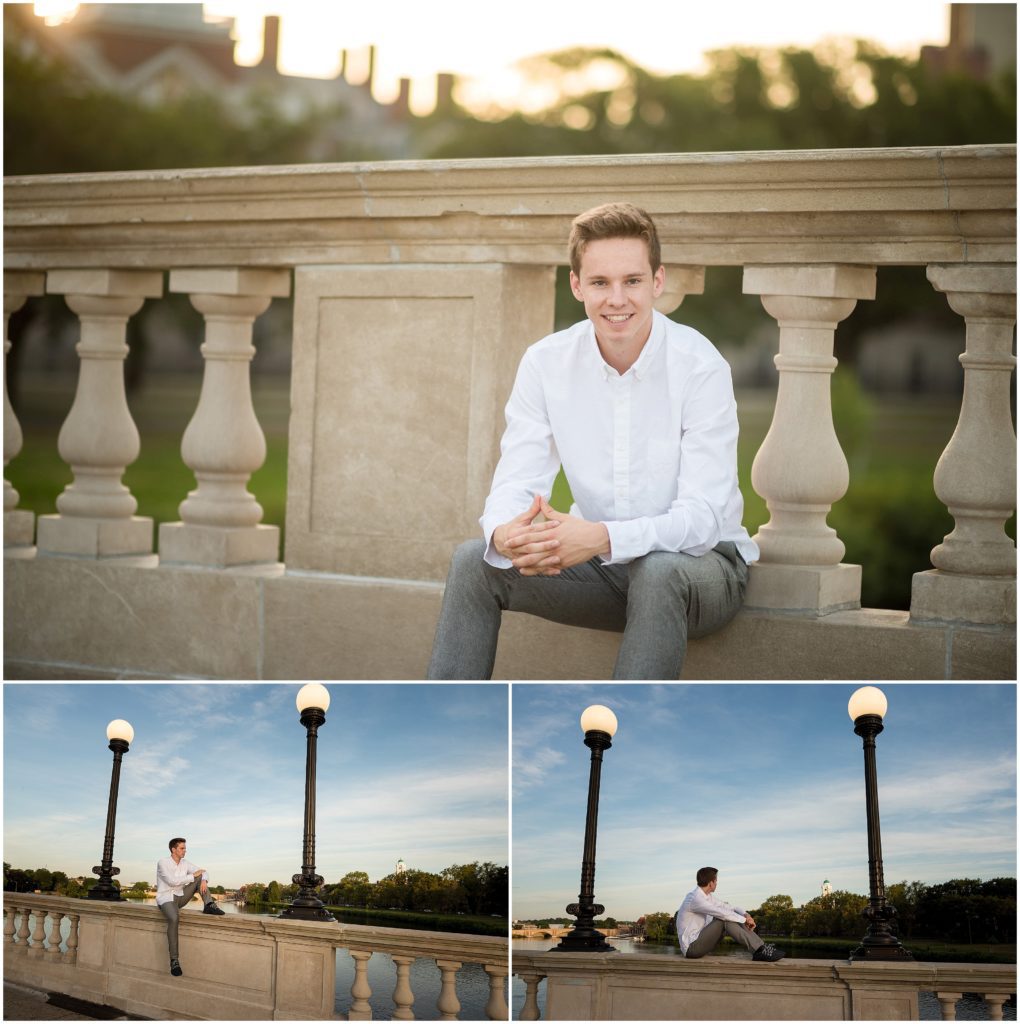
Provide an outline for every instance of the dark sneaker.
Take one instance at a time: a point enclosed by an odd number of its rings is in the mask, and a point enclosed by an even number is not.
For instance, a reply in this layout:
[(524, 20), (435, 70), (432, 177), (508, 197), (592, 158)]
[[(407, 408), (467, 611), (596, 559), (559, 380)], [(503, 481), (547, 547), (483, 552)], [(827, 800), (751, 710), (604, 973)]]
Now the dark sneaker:
[(172, 958), (170, 961), (170, 973), (174, 976), (182, 976), (183, 972), (178, 960)]
[(767, 943), (756, 950), (751, 958), (755, 961), (764, 962), (775, 962), (784, 958), (786, 954), (784, 950), (780, 949), (771, 943)]
[(208, 903), (204, 906), (203, 913), (210, 915), (225, 915), (225, 912), (220, 909), (214, 901)]

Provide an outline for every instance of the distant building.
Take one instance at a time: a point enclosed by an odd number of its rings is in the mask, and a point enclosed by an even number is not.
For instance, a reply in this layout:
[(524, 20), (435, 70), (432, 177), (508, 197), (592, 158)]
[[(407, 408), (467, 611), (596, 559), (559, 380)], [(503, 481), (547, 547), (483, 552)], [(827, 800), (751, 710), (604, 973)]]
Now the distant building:
[(830, 896), (832, 893), (832, 887), (830, 881), (827, 879), (825, 879), (822, 884), (821, 894), (824, 897)]
[[(285, 75), (278, 72), (279, 17), (267, 16), (264, 22), (264, 55), (256, 66), (246, 67), (236, 64), (230, 20), (205, 21), (201, 4), (185, 3), (119, 4), (82, 4), (72, 20), (50, 27), (25, 4), (4, 4), (4, 41), (19, 46), (23, 52), (60, 59), (87, 85), (129, 96), (154, 105), (196, 93), (213, 94), (241, 114), (256, 94), (284, 118), (295, 122), (316, 112), (343, 112), (333, 128), (326, 119), (317, 151), (309, 154), (309, 160), (330, 159), (330, 147), (339, 132), (371, 139), (372, 149), (391, 159), (409, 155), (409, 80), (401, 80), (400, 94), (393, 104), (382, 104), (373, 99), (374, 47), (368, 47), (368, 72), (365, 80), (354, 84), (346, 80), (347, 52), (343, 51), (339, 75), (332, 79)], [(440, 95), (451, 90), (450, 76), (441, 76)]]
[(395, 872), (398, 876), (406, 873), (407, 869), (406, 865), (402, 858), (398, 860), (395, 868)]
[(968, 73), (983, 80), (1016, 67), (1017, 9), (1014, 3), (954, 3), (950, 6), (950, 31), (948, 44), (944, 47), (930, 46), (921, 47), (921, 60), (931, 69), (941, 73)]

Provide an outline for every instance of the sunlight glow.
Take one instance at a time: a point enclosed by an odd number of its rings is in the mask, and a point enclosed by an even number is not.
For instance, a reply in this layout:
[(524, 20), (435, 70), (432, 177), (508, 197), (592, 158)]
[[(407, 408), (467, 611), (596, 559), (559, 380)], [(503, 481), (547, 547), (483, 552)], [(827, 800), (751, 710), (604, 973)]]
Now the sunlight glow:
[(46, 25), (55, 26), (68, 22), (76, 15), (80, 6), (78, 3), (68, 3), (61, 0), (46, 0), (34, 3), (33, 10), (36, 15), (43, 18)]

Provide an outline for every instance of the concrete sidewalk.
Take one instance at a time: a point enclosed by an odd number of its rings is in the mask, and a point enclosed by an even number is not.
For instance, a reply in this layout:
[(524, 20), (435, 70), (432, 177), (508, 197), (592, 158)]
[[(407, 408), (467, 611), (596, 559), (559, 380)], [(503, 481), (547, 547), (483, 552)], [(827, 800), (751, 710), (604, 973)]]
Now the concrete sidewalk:
[(53, 994), (4, 981), (3, 990), (3, 1021), (69, 1020), (89, 1021), (94, 1020), (136, 1020), (145, 1018), (131, 1017), (118, 1010), (89, 1003), (66, 996)]

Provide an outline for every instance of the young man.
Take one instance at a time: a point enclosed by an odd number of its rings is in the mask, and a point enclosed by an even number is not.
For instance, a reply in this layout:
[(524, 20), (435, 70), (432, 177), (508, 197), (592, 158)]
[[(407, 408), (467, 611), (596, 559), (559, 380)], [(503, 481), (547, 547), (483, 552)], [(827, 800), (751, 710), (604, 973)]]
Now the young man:
[(206, 869), (197, 867), (185, 858), (187, 850), (185, 838), (176, 837), (168, 841), (170, 856), (157, 860), (157, 890), (156, 903), (166, 919), (170, 964), (170, 973), (174, 976), (181, 976), (183, 972), (180, 966), (178, 944), (179, 912), (199, 891), (204, 904), (203, 913), (213, 915), (223, 915), (224, 911), (219, 908), (208, 891), (208, 879)]
[[(691, 328), (673, 322), (652, 308), (665, 282), (656, 227), (646, 212), (624, 202), (591, 209), (574, 220), (569, 245), (571, 290), (584, 305), (587, 319), (530, 347), (522, 359), (508, 404), (501, 454), (481, 521), (484, 540), (461, 544), (452, 560), (428, 674), (432, 680), (491, 677), (502, 610), (522, 611), (567, 624), (623, 632), (614, 679), (678, 679), (689, 639), (719, 629), (738, 612), (747, 580), (747, 566), (759, 553), (741, 524), (743, 509), (736, 471), (737, 416), (729, 367), (711, 343)], [(552, 510), (547, 500), (561, 463), (575, 500), (570, 515)]]
[(684, 899), (676, 915), (676, 930), (682, 954), (688, 958), (700, 958), (714, 950), (724, 933), (752, 952), (754, 961), (774, 962), (784, 958), (785, 952), (771, 944), (766, 944), (755, 932), (756, 925), (751, 915), (739, 908), (731, 906), (713, 896), (717, 886), (717, 868), (705, 867), (696, 872), (697, 885)]

